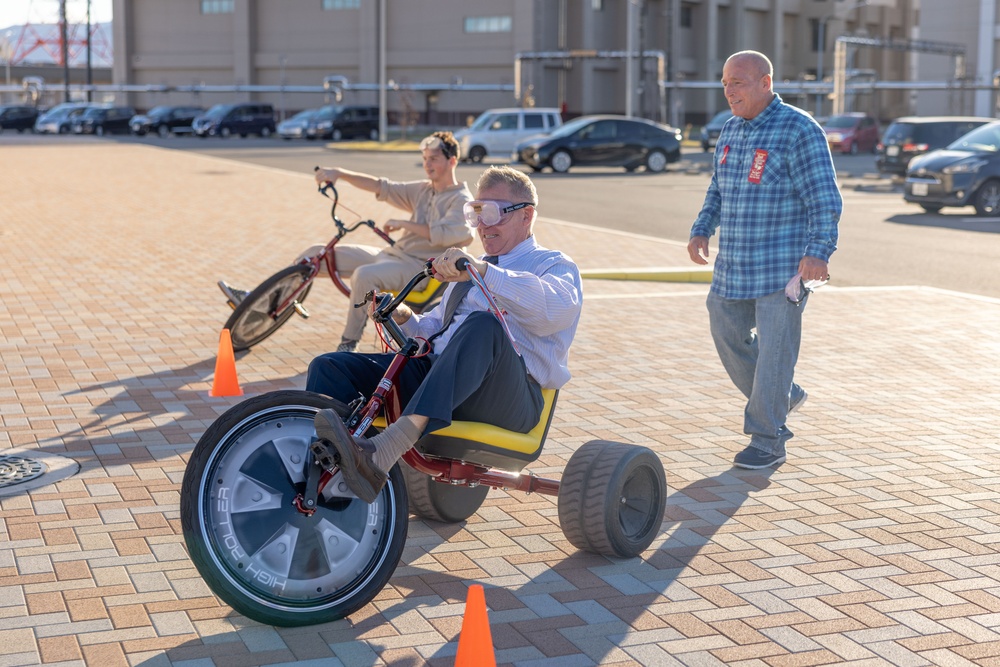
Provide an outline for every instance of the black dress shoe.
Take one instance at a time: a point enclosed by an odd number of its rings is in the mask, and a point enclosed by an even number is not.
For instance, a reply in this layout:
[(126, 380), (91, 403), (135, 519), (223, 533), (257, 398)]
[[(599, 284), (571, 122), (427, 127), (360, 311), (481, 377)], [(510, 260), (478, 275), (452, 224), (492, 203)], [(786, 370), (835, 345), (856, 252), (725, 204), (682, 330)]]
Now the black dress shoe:
[[(340, 471), (348, 488), (366, 503), (374, 502), (387, 480), (387, 474), (375, 465), (372, 458), (375, 448), (367, 439), (355, 439), (350, 433), (340, 417), (334, 410), (325, 409), (318, 412), (314, 420), (318, 438), (336, 451)], [(323, 464), (322, 456), (317, 459)]]

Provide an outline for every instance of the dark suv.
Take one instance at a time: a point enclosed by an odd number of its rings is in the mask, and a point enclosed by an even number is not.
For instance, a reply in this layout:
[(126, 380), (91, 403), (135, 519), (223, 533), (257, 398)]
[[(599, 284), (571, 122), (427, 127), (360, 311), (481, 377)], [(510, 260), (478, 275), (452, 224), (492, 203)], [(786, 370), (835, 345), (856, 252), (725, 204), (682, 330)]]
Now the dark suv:
[(320, 108), (317, 113), (310, 118), (306, 131), (307, 138), (327, 138), (337, 141), (348, 138), (359, 137), (374, 140), (378, 139), (379, 121), (379, 112), (378, 107), (370, 106), (328, 106)]
[(166, 137), (172, 134), (191, 133), (194, 119), (205, 112), (204, 108), (193, 106), (169, 106), (165, 105), (153, 107), (147, 114), (133, 116), (129, 124), (132, 132), (138, 136), (142, 136), (148, 133), (155, 133), (162, 137)]
[(876, 148), (876, 165), (880, 173), (904, 175), (911, 159), (929, 151), (944, 148), (968, 132), (995, 119), (984, 117), (936, 116), (934, 117), (901, 117), (892, 122), (885, 132), (881, 141)]
[(5, 105), (0, 107), (0, 133), (4, 130), (15, 130), (20, 133), (26, 130), (32, 132), (38, 116), (38, 111), (35, 107), (20, 105)]
[(255, 103), (239, 103), (237, 104), (220, 104), (214, 106), (205, 113), (194, 119), (192, 126), (195, 134), (201, 137), (214, 136), (228, 137), (235, 133), (244, 138), (250, 134), (256, 134), (266, 138), (275, 132), (275, 124), (273, 107), (269, 104)]
[(107, 134), (129, 134), (129, 121), (135, 112), (131, 107), (102, 107), (91, 107), (75, 118), (73, 122), (73, 131), (77, 134), (94, 134), (100, 136)]

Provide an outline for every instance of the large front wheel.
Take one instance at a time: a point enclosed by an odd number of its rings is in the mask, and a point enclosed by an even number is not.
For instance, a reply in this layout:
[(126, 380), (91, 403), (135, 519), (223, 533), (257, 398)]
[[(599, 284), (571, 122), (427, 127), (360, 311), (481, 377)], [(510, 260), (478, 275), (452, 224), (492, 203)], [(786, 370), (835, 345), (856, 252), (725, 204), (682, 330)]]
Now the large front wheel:
[(319, 493), (316, 512), (309, 516), (292, 503), (306, 488), (308, 465), (314, 465), (308, 444), (316, 437), (313, 421), (319, 409), (332, 408), (343, 414), (347, 408), (327, 397), (304, 391), (278, 391), (245, 401), (228, 410), (205, 432), (193, 451), (183, 479), (180, 508), (183, 533), (192, 561), (212, 591), (238, 612), (264, 624), (287, 626), (309, 625), (342, 619), (371, 601), (388, 582), (401, 556), (407, 533), (407, 500), (405, 486), (398, 464), (390, 471), (389, 481), (371, 505), (355, 497), (336, 474)]
[(642, 553), (658, 534), (665, 510), (666, 482), (662, 463), (654, 452), (645, 447), (607, 441), (596, 440), (585, 443), (573, 454), (564, 471), (558, 494), (558, 513), (561, 527), (567, 540), (579, 549), (608, 556), (633, 557)]
[(224, 327), (230, 330), (234, 351), (243, 351), (263, 341), (284, 324), (296, 311), (291, 303), (282, 312), (276, 312), (277, 308), (304, 283), (308, 283), (301, 291), (296, 300), (300, 304), (304, 301), (312, 286), (312, 266), (303, 264), (289, 267), (268, 278), (239, 303)]

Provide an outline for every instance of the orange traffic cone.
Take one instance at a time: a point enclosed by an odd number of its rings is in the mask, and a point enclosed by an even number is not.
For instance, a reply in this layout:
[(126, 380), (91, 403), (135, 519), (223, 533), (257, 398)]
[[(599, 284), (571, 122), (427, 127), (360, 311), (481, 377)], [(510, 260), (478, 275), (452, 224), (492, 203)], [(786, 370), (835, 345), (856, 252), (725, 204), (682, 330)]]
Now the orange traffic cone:
[(460, 634), (456, 658), (455, 667), (496, 667), (495, 657), (489, 625), (483, 585), (475, 584), (469, 587), (464, 617)]
[(229, 330), (225, 328), (221, 331), (215, 370), (213, 385), (209, 395), (215, 397), (242, 396), (243, 394), (238, 382), (235, 363), (235, 358)]

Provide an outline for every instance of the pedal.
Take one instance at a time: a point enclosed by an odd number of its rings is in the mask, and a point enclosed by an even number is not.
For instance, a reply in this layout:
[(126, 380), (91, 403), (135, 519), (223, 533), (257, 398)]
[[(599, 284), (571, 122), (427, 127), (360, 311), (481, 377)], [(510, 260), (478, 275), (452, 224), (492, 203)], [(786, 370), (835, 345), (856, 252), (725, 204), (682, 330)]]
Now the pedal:
[(294, 301), (292, 305), (296, 313), (304, 319), (308, 319), (310, 316), (310, 314), (300, 302)]
[(310, 445), (310, 450), (313, 454), (317, 463), (324, 469), (332, 474), (338, 463), (336, 456), (321, 440), (314, 440)]
[(232, 301), (228, 300), (227, 301), (227, 305), (233, 310), (237, 309), (236, 308), (236, 306)]

